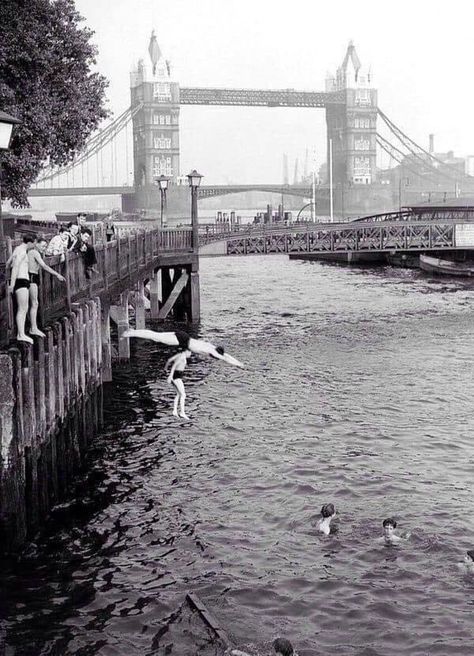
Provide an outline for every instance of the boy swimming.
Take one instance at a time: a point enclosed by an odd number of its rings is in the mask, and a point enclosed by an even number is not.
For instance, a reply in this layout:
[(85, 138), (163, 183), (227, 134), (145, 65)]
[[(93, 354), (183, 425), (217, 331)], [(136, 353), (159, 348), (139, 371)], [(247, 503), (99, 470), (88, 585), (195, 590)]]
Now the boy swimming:
[[(182, 380), (184, 370), (187, 364), (187, 358), (191, 356), (191, 352), (187, 349), (168, 359), (165, 366), (165, 372), (171, 364), (171, 369), (167, 380), (169, 384), (174, 384), (177, 391), (174, 401), (173, 412), (172, 414), (177, 417), (179, 416), (185, 419), (189, 419), (185, 412), (185, 401), (186, 395), (183, 380)], [(178, 403), (180, 407), (180, 411), (178, 416)]]
[(329, 503), (323, 505), (321, 509), (321, 518), (317, 521), (317, 529), (326, 535), (330, 535), (330, 524), (335, 515), (335, 509), (333, 503)]
[(410, 537), (410, 533), (405, 532), (403, 535), (395, 533), (395, 529), (397, 528), (397, 523), (395, 519), (391, 518), (386, 518), (383, 522), (383, 536), (378, 541), (382, 542), (387, 545), (393, 545), (405, 540), (406, 540)]
[(470, 574), (474, 574), (474, 549), (467, 551), (462, 563), (458, 563), (459, 568), (466, 572)]

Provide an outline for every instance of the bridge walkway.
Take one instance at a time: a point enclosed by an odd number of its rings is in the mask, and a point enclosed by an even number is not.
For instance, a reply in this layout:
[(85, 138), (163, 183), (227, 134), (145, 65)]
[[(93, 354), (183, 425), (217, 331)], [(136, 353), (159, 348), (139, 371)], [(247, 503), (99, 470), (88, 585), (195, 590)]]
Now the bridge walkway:
[[(115, 300), (128, 291), (133, 290), (144, 280), (153, 278), (158, 270), (165, 269), (164, 277), (169, 278), (169, 270), (185, 271), (187, 275), (188, 294), (184, 293), (189, 306), (184, 308), (190, 319), (197, 320), (198, 306), (190, 304), (190, 281), (193, 276), (198, 277), (198, 255), (193, 246), (192, 229), (177, 229), (175, 230), (153, 230), (133, 232), (108, 242), (96, 243), (95, 248), (97, 259), (96, 269), (98, 273), (92, 274), (90, 280), (86, 276), (82, 258), (79, 253), (67, 253), (65, 262), (60, 262), (59, 256), (47, 257), (46, 262), (67, 279), (65, 283), (47, 273), (41, 276), (39, 306), (41, 323), (45, 327), (70, 312), (75, 304), (90, 298), (99, 298), (104, 308), (113, 305)], [(11, 298), (7, 289), (8, 280), (4, 279), (0, 284), (0, 348), (6, 346), (14, 337), (14, 324)], [(168, 288), (160, 294), (164, 303), (163, 293), (168, 296), (172, 290), (171, 279), (168, 283)], [(8, 250), (0, 255), (0, 264), (4, 263), (9, 254)], [(8, 239), (10, 251), (16, 244)]]
[(312, 223), (275, 227), (249, 228), (232, 233), (202, 234), (200, 238), (200, 252), (203, 256), (207, 254), (238, 255), (282, 253), (326, 254), (335, 253), (369, 253), (407, 251), (416, 252), (465, 249), (474, 249), (474, 208), (470, 207), (437, 208), (413, 208), (399, 212), (392, 212), (363, 218), (349, 222), (317, 224)]

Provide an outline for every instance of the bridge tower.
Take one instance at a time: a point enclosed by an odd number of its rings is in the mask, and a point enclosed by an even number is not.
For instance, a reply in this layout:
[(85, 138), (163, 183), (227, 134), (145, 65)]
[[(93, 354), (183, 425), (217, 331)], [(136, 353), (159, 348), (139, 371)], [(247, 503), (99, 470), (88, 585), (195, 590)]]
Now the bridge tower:
[(353, 44), (350, 42), (344, 59), (335, 76), (328, 76), (326, 80), (326, 91), (344, 93), (344, 104), (328, 103), (326, 107), (328, 164), (329, 162), (329, 143), (332, 138), (333, 162), (333, 179), (335, 185), (357, 186), (371, 184), (376, 181), (376, 130), (377, 108), (377, 91), (373, 87), (373, 82), (370, 70), (363, 69)]
[(130, 75), (131, 106), (132, 112), (138, 108), (133, 118), (134, 183), (138, 193), (134, 203), (141, 207), (157, 207), (158, 194), (154, 181), (159, 175), (165, 175), (171, 178), (171, 183), (175, 183), (180, 172), (179, 153), (179, 84), (172, 79), (170, 63), (164, 59), (153, 30), (150, 39), (147, 58), (139, 60), (137, 65)]

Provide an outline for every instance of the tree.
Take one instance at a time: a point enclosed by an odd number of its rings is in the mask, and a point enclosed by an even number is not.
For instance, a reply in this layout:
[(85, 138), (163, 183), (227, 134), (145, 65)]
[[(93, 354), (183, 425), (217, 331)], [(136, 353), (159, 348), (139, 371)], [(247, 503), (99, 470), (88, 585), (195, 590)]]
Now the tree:
[(104, 106), (106, 78), (92, 70), (96, 62), (97, 48), (90, 42), (93, 32), (80, 24), (84, 20), (76, 10), (73, 0), (0, 0), (0, 109), (19, 118), (23, 123), (15, 128), (10, 152), (2, 154), (2, 196), (11, 199), (13, 206), (28, 206), (27, 191), (45, 164), (63, 165), (71, 161), (83, 147), (88, 136), (109, 113)]

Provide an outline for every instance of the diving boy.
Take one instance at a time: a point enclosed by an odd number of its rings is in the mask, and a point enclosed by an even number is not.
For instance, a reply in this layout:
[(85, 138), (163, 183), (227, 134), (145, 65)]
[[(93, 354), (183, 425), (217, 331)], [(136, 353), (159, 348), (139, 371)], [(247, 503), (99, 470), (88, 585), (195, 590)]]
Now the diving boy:
[[(186, 349), (169, 358), (165, 366), (165, 372), (171, 364), (171, 369), (167, 381), (175, 386), (177, 393), (174, 400), (173, 413), (174, 416), (179, 416), (185, 419), (189, 419), (185, 412), (185, 401), (186, 395), (183, 380), (182, 380), (184, 370), (187, 364), (187, 360), (191, 355), (191, 351)], [(178, 403), (181, 411), (178, 414)]]

